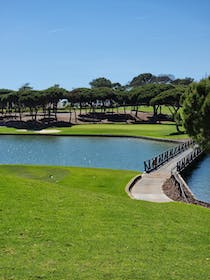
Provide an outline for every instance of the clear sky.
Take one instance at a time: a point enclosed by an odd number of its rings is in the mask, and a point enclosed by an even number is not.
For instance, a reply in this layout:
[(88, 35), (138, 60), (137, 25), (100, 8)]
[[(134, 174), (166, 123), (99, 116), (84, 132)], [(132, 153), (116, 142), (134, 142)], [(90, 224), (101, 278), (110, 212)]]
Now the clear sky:
[(7, 88), (16, 89), (28, 81), (34, 88), (41, 89), (57, 84), (69, 89), (77, 87), (87, 86), (92, 79), (104, 76), (115, 82), (125, 84), (138, 74), (146, 72), (150, 72), (156, 75), (161, 74), (173, 74), (177, 77), (183, 78), (189, 76), (197, 80), (210, 74), (210, 0), (204, 0), (62, 0), (0, 0), (0, 88)]

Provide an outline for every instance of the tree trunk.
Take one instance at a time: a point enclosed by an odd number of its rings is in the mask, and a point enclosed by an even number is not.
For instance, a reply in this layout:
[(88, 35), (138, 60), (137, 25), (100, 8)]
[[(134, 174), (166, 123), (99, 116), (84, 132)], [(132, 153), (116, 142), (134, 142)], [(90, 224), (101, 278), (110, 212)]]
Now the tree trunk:
[(135, 109), (136, 109), (135, 111), (135, 115), (137, 118), (138, 112), (138, 104)]
[(50, 124), (51, 110), (51, 108), (49, 107), (47, 108), (48, 112), (48, 124)]
[(57, 123), (57, 104), (56, 102), (53, 106), (53, 110), (55, 114), (55, 119)]
[(38, 110), (39, 109), (35, 108), (35, 116), (34, 114), (35, 118), (35, 121), (37, 121), (37, 118)]
[(153, 107), (153, 117), (155, 124), (157, 121), (157, 114), (158, 106), (157, 108), (155, 104)]
[(69, 123), (71, 123), (72, 118), (72, 114), (71, 105), (69, 107)]
[(126, 107), (124, 103), (124, 114), (126, 114)]
[(156, 112), (156, 107), (157, 106), (153, 105), (153, 117), (155, 117), (157, 113)]
[(19, 118), (21, 122), (22, 120), (22, 116), (21, 107), (18, 108), (19, 114)]
[(76, 109), (74, 108), (75, 121), (76, 124), (77, 122), (77, 120)]
[(33, 109), (30, 107), (29, 109), (32, 120), (33, 122)]
[(80, 115), (82, 114), (82, 106), (80, 102), (80, 109), (79, 107)]
[(181, 130), (179, 129), (179, 125), (176, 121), (175, 123), (177, 132), (180, 133), (181, 133)]
[(46, 116), (46, 106), (44, 105), (42, 106), (43, 114), (44, 119)]

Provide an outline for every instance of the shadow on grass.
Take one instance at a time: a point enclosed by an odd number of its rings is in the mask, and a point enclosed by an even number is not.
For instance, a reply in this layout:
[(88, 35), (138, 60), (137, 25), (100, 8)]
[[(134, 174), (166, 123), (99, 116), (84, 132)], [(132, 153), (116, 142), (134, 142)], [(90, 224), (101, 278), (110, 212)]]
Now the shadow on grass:
[(186, 134), (187, 135), (185, 131), (180, 131), (182, 132), (175, 132), (168, 134), (171, 136), (183, 135)]

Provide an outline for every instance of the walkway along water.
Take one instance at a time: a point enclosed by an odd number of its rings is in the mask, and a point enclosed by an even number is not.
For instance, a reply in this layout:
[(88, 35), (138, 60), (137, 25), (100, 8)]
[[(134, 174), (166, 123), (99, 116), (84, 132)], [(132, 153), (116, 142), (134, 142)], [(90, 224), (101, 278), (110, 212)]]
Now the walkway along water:
[(177, 182), (183, 190), (184, 181), (179, 173), (181, 171), (185, 168), (192, 162), (200, 155), (201, 155), (202, 151), (197, 145), (191, 141), (183, 143), (176, 147), (163, 153), (144, 163), (145, 171), (140, 179), (133, 181), (130, 186), (126, 187), (129, 191), (129, 195), (133, 198), (138, 200), (142, 200), (154, 202), (168, 202), (172, 201), (163, 191), (162, 187), (165, 182), (173, 175)]

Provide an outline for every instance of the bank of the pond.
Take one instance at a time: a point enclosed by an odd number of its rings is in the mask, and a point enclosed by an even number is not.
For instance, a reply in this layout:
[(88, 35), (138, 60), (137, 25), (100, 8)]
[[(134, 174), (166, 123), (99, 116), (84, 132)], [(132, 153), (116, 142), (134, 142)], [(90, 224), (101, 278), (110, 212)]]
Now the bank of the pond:
[[(208, 208), (210, 208), (210, 203), (196, 199), (194, 194), (191, 191), (189, 187), (182, 186), (182, 191), (180, 188), (177, 184), (175, 180), (171, 177), (170, 179), (166, 180), (162, 187), (165, 194), (171, 199), (175, 201), (181, 201), (179, 202), (189, 203), (202, 206)], [(184, 194), (181, 192), (184, 191)]]
[(0, 166), (1, 216), (0, 230), (1, 238), (1, 260), (0, 279), (7, 279), (70, 279), (158, 279), (187, 279), (207, 279), (209, 274), (209, 238), (210, 234), (209, 223), (210, 214), (209, 210), (198, 206), (178, 203), (157, 204), (148, 202), (131, 200), (124, 191), (124, 187), (131, 178), (135, 176), (138, 172), (117, 170), (59, 167), (6, 165)]
[[(189, 137), (185, 134), (177, 135), (175, 125), (171, 124), (91, 124), (84, 125), (76, 125), (69, 127), (55, 127), (43, 130), (39, 131), (26, 130), (4, 127), (0, 127), (0, 134), (15, 135), (27, 135), (25, 134), (34, 135), (51, 135), (55, 136), (60, 135), (67, 136), (71, 135), (84, 136), (82, 135), (89, 136), (113, 136), (124, 137), (122, 136), (129, 137), (127, 136), (134, 137), (142, 137), (161, 140), (162, 139), (168, 139), (171, 141), (184, 140)], [(51, 132), (52, 129), (58, 131), (55, 133)]]
[(0, 138), (2, 134), (2, 136), (43, 136), (50, 137), (48, 136), (59, 137), (93, 137), (98, 138), (96, 137), (119, 138), (132, 138), (137, 139), (150, 140), (158, 142), (175, 143), (179, 143), (184, 142), (189, 140), (189, 138), (179, 139), (161, 138), (142, 136), (131, 136), (127, 135), (103, 134), (61, 134), (55, 133), (49, 132), (51, 133), (45, 132), (39, 133), (39, 131), (35, 132), (37, 133), (4, 133), (0, 134)]

